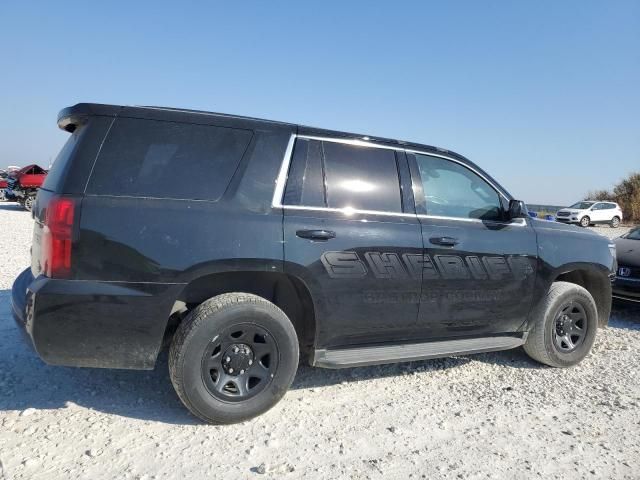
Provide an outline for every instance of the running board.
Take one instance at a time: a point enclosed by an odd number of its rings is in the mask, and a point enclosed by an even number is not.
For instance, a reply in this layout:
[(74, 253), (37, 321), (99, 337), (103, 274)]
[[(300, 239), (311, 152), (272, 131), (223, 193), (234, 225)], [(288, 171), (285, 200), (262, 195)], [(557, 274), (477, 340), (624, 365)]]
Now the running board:
[(515, 348), (524, 344), (526, 339), (526, 334), (521, 334), (517, 336), (499, 336), (479, 338), (473, 338), (406, 344), (380, 345), (339, 349), (319, 349), (314, 351), (313, 366), (333, 369), (351, 367), (413, 361), (457, 355), (504, 350)]

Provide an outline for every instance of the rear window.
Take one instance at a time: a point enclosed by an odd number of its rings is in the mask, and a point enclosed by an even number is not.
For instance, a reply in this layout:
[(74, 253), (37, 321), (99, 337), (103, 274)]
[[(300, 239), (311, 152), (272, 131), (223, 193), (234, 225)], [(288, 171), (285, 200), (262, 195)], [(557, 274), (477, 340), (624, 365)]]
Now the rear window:
[(252, 131), (222, 127), (136, 119), (122, 118), (115, 122), (104, 143), (87, 187), (87, 194), (186, 199), (218, 200), (226, 189), (252, 137)]
[(53, 192), (57, 192), (63, 179), (64, 179), (67, 166), (79, 141), (81, 135), (85, 128), (79, 128), (70, 136), (58, 154), (49, 170), (44, 182), (42, 188)]

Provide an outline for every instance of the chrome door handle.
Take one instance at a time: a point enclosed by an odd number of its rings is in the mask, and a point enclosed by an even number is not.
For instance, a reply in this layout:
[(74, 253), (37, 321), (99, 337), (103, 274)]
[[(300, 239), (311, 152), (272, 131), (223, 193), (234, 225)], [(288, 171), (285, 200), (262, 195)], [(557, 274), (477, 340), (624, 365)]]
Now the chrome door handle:
[(296, 230), (296, 236), (307, 239), (319, 241), (326, 241), (335, 238), (336, 236), (335, 232), (327, 230)]
[(451, 247), (456, 245), (460, 242), (457, 238), (442, 236), (444, 237), (432, 237), (429, 239), (430, 243), (443, 246), (449, 246)]

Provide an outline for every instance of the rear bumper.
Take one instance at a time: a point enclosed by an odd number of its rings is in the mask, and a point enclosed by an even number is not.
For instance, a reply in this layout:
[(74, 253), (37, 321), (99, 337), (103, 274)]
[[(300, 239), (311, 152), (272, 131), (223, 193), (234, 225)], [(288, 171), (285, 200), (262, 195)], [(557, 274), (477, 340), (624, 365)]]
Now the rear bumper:
[(48, 364), (71, 366), (139, 369), (152, 369), (161, 346), (170, 311), (183, 285), (179, 284), (169, 284), (59, 280), (40, 276), (35, 279), (28, 268), (16, 278), (12, 290), (12, 309), (14, 319), (39, 356)]
[(616, 277), (613, 286), (612, 296), (616, 299), (634, 302), (640, 302), (640, 279), (632, 279), (620, 277)]

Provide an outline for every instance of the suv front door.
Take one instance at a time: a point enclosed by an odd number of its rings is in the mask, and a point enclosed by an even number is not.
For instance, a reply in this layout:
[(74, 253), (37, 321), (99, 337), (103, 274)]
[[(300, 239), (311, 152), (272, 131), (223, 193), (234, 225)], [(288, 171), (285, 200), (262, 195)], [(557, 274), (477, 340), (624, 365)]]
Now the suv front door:
[(274, 198), (274, 205), (283, 207), (285, 272), (302, 280), (311, 292), (315, 308), (317, 348), (407, 340), (416, 333), (422, 271), (420, 267), (423, 247), (420, 224), (415, 213), (408, 168), (404, 152), (381, 146), (362, 146), (346, 140), (298, 136), (293, 147), (287, 183), (281, 199)]
[(594, 222), (606, 222), (610, 221), (613, 216), (613, 210), (610, 204), (601, 202), (594, 205), (591, 209), (591, 220)]
[(537, 258), (537, 245), (535, 233), (526, 219), (507, 220), (505, 212), (508, 199), (481, 174), (460, 161), (431, 154), (408, 153), (418, 216), (422, 227), (424, 251), (423, 288), (419, 312), (419, 323), (429, 338), (443, 338), (516, 332), (525, 321), (532, 305)]

